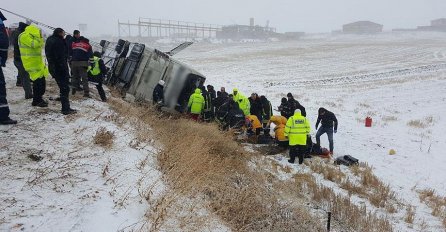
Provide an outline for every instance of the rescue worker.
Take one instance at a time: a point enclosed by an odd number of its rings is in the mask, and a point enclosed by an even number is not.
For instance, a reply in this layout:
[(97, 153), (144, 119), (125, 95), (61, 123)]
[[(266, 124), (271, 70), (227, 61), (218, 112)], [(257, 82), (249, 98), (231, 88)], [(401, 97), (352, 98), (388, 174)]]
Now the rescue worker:
[(160, 80), (157, 85), (156, 85), (154, 89), (152, 98), (153, 102), (153, 104), (158, 106), (162, 106), (164, 101), (164, 88), (165, 82), (164, 80)]
[(292, 94), (293, 93), (288, 93), (287, 96), (288, 99), (287, 102), (291, 110), (291, 112), (295, 112), (295, 109), (299, 109), (301, 112), (302, 116), (306, 117), (306, 114), (305, 107), (304, 107), (296, 100), (294, 98)]
[(296, 156), (299, 158), (299, 164), (302, 164), (307, 150), (306, 143), (307, 145), (307, 136), (310, 132), (310, 125), (309, 121), (302, 115), (299, 109), (296, 109), (294, 115), (290, 117), (287, 121), (285, 129), (285, 135), (289, 140), (290, 152), (289, 150), (290, 159), (287, 161), (290, 163), (294, 163)]
[(262, 125), (260, 121), (257, 117), (256, 115), (247, 115), (246, 118), (245, 124), (247, 129), (247, 134), (250, 135), (254, 135), (252, 134), (259, 135), (262, 129)]
[(10, 111), (9, 106), (6, 97), (6, 86), (5, 77), (2, 70), (6, 65), (6, 61), (8, 57), (9, 38), (5, 27), (4, 22), (6, 19), (0, 10), (0, 125), (6, 125), (17, 124), (17, 120), (13, 120), (9, 117)]
[(234, 88), (233, 91), (233, 99), (239, 106), (239, 108), (243, 111), (244, 115), (250, 115), (250, 104), (248, 99), (242, 94), (237, 90), (239, 89)]
[(62, 107), (61, 111), (63, 115), (73, 114), (77, 112), (70, 107), (69, 96), (69, 73), (67, 61), (66, 44), (65, 39), (64, 41), (65, 31), (60, 28), (56, 28), (51, 36), (47, 39), (45, 47), (45, 53), (48, 61), (50, 73), (57, 83), (60, 90), (60, 99)]
[(43, 96), (45, 92), (46, 88), (46, 82), (45, 78), (49, 75), (48, 67), (46, 65), (42, 56), (42, 49), (44, 45), (44, 41), (42, 37), (41, 30), (35, 25), (31, 25), (26, 27), (25, 31), (19, 35), (19, 48), (23, 65), (25, 69), (28, 73), (33, 84), (33, 97), (32, 106), (45, 107), (49, 106), (47, 102), (43, 100)]
[(217, 97), (215, 101), (215, 106), (217, 112), (218, 108), (226, 102), (228, 98), (228, 94), (225, 90), (225, 87), (221, 87), (220, 91), (217, 91)]
[(69, 36), (66, 41), (67, 45), (68, 57), (68, 61), (71, 62), (72, 54), (72, 45), (74, 42), (78, 42), (81, 36), (79, 30), (74, 30), (73, 32), (73, 36)]
[(285, 117), (276, 115), (278, 116), (272, 116), (268, 122), (267, 127), (271, 127), (271, 123), (275, 124), (274, 130), (275, 136), (275, 140), (279, 147), (287, 148), (289, 144), (289, 140), (288, 139), (285, 135), (285, 128), (287, 121), (287, 120)]
[(287, 119), (292, 116), (294, 111), (292, 111), (291, 107), (288, 103), (286, 98), (285, 97), (281, 99), (281, 104), (278, 108), (278, 109), (283, 117), (287, 118)]
[(204, 116), (210, 120), (208, 121), (212, 121), (215, 117), (215, 109), (216, 93), (213, 86), (211, 85), (207, 85), (207, 99), (208, 101), (207, 106), (206, 108), (209, 110), (204, 113), (208, 115)]
[(97, 51), (93, 53), (93, 57), (89, 62), (89, 66), (87, 71), (88, 73), (88, 78), (96, 87), (102, 101), (105, 102), (107, 101), (106, 95), (102, 85), (103, 85), (104, 74), (107, 73), (107, 69), (102, 59), (101, 58), (101, 53)]
[(320, 136), (327, 132), (329, 143), (330, 154), (333, 155), (334, 144), (333, 137), (333, 133), (337, 133), (337, 130), (338, 122), (336, 117), (335, 114), (321, 107), (318, 111), (318, 116), (315, 128), (317, 129), (320, 122), (321, 126), (318, 130), (316, 134), (316, 142), (320, 147)]
[(268, 126), (267, 125), (270, 119), (273, 114), (272, 106), (270, 101), (263, 95), (259, 97), (262, 104), (262, 122), (264, 129), (264, 134), (269, 134), (270, 132), (270, 130)]
[(14, 48), (14, 64), (18, 71), (18, 76), (17, 83), (20, 83), (24, 90), (25, 94), (25, 99), (30, 99), (34, 96), (33, 95), (31, 84), (31, 80), (30, 80), (28, 72), (25, 71), (21, 58), (18, 40), (19, 35), (24, 32), (28, 24), (19, 21), (19, 25), (18, 29), (14, 31), (12, 37)]
[(190, 97), (188, 103), (188, 108), (190, 109), (191, 117), (194, 121), (198, 121), (199, 117), (203, 111), (204, 109), (205, 104), (205, 100), (201, 93), (201, 91), (198, 87)]
[(227, 116), (225, 119), (226, 123), (225, 130), (228, 129), (241, 129), (244, 125), (245, 119), (243, 111), (240, 109), (238, 104), (234, 101), (230, 99), (228, 102), (229, 102), (229, 106), (230, 108)]
[(256, 115), (258, 119), (258, 120), (262, 121), (263, 119), (262, 115), (263, 111), (263, 107), (259, 97), (257, 93), (252, 93), (250, 97), (249, 96), (250, 108), (250, 114), (252, 115)]
[[(89, 65), (88, 60), (93, 57), (92, 47), (89, 43), (89, 40), (83, 37), (80, 37), (79, 40), (72, 43), (72, 57), (71, 61), (73, 78), (72, 83), (73, 87), (72, 92), (73, 96), (77, 90), (82, 90), (83, 88), (84, 93), (84, 97), (90, 98), (89, 91), (89, 87), (87, 70)], [(82, 89), (80, 86), (80, 82), (82, 82)]]

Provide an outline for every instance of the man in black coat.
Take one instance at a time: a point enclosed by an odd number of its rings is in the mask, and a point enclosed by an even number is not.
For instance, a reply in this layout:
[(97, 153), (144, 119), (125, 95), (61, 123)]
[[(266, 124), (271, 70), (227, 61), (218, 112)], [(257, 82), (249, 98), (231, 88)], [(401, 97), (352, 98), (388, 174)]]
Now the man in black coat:
[(249, 96), (250, 108), (250, 114), (253, 115), (257, 116), (257, 117), (261, 123), (263, 119), (263, 107), (260, 99), (257, 93), (252, 93), (250, 97)]
[(281, 115), (282, 116), (288, 119), (290, 117), (294, 114), (294, 110), (292, 110), (290, 105), (288, 103), (286, 98), (284, 96), (281, 100), (281, 103), (278, 109), (280, 111)]
[(228, 94), (225, 90), (225, 87), (221, 87), (221, 90), (219, 91), (217, 91), (217, 98), (215, 100), (215, 105), (217, 111), (218, 109), (218, 108), (226, 102), (228, 98)]
[(66, 42), (64, 39), (65, 34), (64, 30), (60, 28), (56, 28), (51, 36), (47, 39), (45, 47), (45, 53), (48, 61), (50, 74), (55, 78), (60, 90), (60, 98), (62, 106), (61, 112), (65, 115), (76, 113), (76, 110), (70, 109), (69, 96), (69, 72), (67, 63)]
[(264, 134), (268, 134), (267, 135), (270, 133), (270, 129), (266, 127), (270, 119), (273, 114), (271, 102), (266, 98), (267, 97), (263, 95), (259, 97), (262, 105), (262, 110), (263, 108), (262, 115), (263, 120), (262, 122), (264, 129)]
[(338, 123), (336, 116), (331, 112), (321, 107), (318, 111), (318, 118), (316, 124), (316, 130), (318, 127), (319, 123), (321, 123), (321, 127), (319, 129), (316, 134), (316, 141), (319, 146), (320, 144), (320, 136), (325, 133), (327, 133), (329, 144), (330, 154), (333, 154), (334, 143), (333, 140), (333, 133), (337, 133), (337, 129)]
[(17, 122), (16, 120), (12, 120), (9, 116), (10, 112), (9, 106), (6, 97), (6, 84), (5, 79), (2, 68), (6, 66), (6, 61), (8, 57), (9, 38), (5, 27), (4, 23), (3, 23), (6, 19), (0, 11), (0, 125), (5, 125), (16, 124)]
[(19, 26), (17, 30), (16, 30), (12, 33), (11, 37), (14, 47), (14, 64), (18, 71), (18, 74), (17, 83), (20, 83), (23, 87), (25, 94), (25, 99), (29, 99), (33, 98), (33, 93), (31, 83), (28, 72), (25, 69), (22, 62), (19, 47), (18, 38), (21, 33), (23, 33), (28, 25), (22, 22), (19, 22)]
[(290, 93), (288, 93), (287, 96), (288, 100), (287, 102), (293, 113), (294, 115), (294, 111), (297, 109), (299, 109), (301, 111), (301, 115), (305, 117), (306, 117), (306, 114), (305, 107), (302, 106), (298, 101), (294, 99), (293, 95)]

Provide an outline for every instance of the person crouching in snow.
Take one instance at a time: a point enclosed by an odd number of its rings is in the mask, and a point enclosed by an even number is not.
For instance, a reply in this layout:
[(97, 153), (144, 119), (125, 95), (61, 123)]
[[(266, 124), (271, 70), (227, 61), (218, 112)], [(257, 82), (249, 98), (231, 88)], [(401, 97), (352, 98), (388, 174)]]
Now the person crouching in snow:
[(199, 117), (203, 111), (204, 109), (205, 104), (205, 100), (201, 93), (201, 90), (198, 88), (196, 88), (194, 93), (190, 96), (188, 103), (188, 107), (191, 114), (191, 118), (195, 121), (198, 121)]
[(262, 129), (262, 125), (256, 115), (250, 115), (246, 116), (246, 121), (245, 123), (248, 137), (250, 135), (254, 135), (258, 136), (263, 128)]
[(105, 92), (102, 86), (104, 75), (107, 71), (107, 69), (102, 59), (101, 58), (101, 53), (97, 51), (93, 53), (93, 58), (89, 60), (88, 73), (88, 78), (90, 82), (95, 85), (97, 89), (101, 99), (104, 102), (108, 101), (107, 100)]
[(309, 121), (302, 115), (300, 110), (296, 108), (294, 115), (290, 117), (287, 121), (285, 129), (285, 135), (289, 140), (290, 152), (289, 150), (290, 159), (287, 161), (290, 163), (294, 163), (296, 156), (299, 158), (299, 164), (302, 164), (306, 153), (307, 148), (306, 143), (307, 145), (307, 136), (310, 132), (310, 125)]
[(285, 135), (285, 126), (287, 122), (287, 119), (283, 116), (273, 115), (275, 116), (272, 116), (267, 124), (267, 128), (270, 128), (271, 123), (275, 124), (274, 133), (275, 131), (275, 139), (276, 145), (277, 143), (279, 147), (287, 148), (289, 144), (288, 138)]

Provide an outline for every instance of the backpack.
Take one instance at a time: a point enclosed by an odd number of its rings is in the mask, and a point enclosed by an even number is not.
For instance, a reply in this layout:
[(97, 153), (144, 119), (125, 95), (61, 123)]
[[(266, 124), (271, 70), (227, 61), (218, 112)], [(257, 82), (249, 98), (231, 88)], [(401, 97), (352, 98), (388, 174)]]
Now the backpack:
[(343, 165), (347, 166), (356, 165), (359, 163), (359, 160), (349, 155), (347, 155), (343, 156), (337, 157), (334, 163), (338, 165)]

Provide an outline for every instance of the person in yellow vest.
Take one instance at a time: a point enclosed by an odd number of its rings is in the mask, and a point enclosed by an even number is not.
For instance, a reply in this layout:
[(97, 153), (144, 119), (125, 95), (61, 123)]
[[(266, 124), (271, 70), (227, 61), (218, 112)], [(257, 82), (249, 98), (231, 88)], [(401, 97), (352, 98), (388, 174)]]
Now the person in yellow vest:
[(199, 117), (203, 111), (204, 109), (205, 104), (205, 100), (201, 93), (201, 90), (198, 88), (196, 88), (194, 93), (190, 96), (188, 103), (188, 108), (190, 109), (191, 117), (193, 120), (198, 121)]
[(102, 59), (101, 58), (101, 53), (97, 51), (93, 53), (93, 57), (89, 62), (89, 66), (87, 71), (88, 73), (88, 77), (89, 81), (93, 83), (96, 87), (100, 96), (101, 100), (104, 102), (108, 101), (107, 100), (105, 92), (102, 86), (104, 75), (107, 71), (107, 69)]
[(238, 102), (239, 107), (243, 112), (245, 116), (250, 115), (250, 103), (248, 99), (243, 94), (239, 92), (237, 88), (234, 88), (233, 91), (233, 99), (237, 104)]
[(247, 116), (246, 117), (246, 122), (245, 124), (247, 129), (247, 133), (248, 135), (251, 134), (260, 135), (260, 133), (263, 127), (258, 118), (256, 115), (249, 115)]
[(294, 115), (289, 118), (286, 124), (285, 131), (285, 135), (289, 140), (290, 152), (289, 150), (290, 159), (287, 161), (290, 163), (294, 163), (296, 156), (299, 158), (299, 164), (302, 164), (303, 162), (307, 147), (306, 148), (307, 140), (307, 136), (310, 132), (310, 125), (309, 121), (302, 115), (300, 110), (296, 108)]
[(284, 148), (288, 147), (289, 141), (287, 137), (285, 135), (285, 128), (287, 121), (287, 120), (285, 117), (277, 115), (274, 115), (273, 117), (272, 115), (267, 124), (267, 128), (269, 128), (271, 124), (271, 123), (275, 124), (274, 133), (275, 131), (275, 138), (276, 142), (280, 147), (284, 147)]
[(26, 27), (25, 31), (19, 35), (18, 39), (19, 43), (19, 48), (23, 65), (25, 69), (29, 74), (30, 78), (33, 83), (33, 97), (32, 106), (45, 107), (49, 106), (47, 102), (43, 100), (43, 96), (45, 92), (46, 87), (46, 83), (45, 78), (50, 74), (42, 56), (42, 49), (44, 45), (44, 41), (42, 37), (41, 30), (35, 25), (31, 25)]

